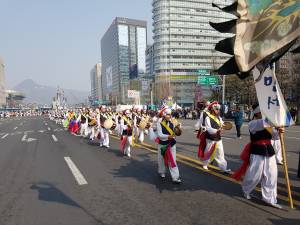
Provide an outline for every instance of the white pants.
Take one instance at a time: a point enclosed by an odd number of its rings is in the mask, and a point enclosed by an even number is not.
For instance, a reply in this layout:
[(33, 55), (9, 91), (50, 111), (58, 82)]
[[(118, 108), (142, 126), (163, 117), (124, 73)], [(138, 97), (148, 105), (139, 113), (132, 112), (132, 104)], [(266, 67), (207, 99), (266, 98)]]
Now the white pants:
[(138, 138), (140, 142), (144, 142), (144, 130), (139, 128), (138, 128), (138, 136), (139, 134)]
[[(176, 161), (176, 145), (175, 145), (171, 148), (171, 152), (176, 165), (176, 167), (172, 168), (173, 167), (169, 166), (169, 170), (173, 181), (179, 179), (180, 175), (179, 174), (179, 170)], [(166, 168), (163, 156), (161, 154), (161, 149), (159, 149), (163, 146), (158, 144), (158, 173), (161, 174), (165, 174), (166, 172)]]
[(282, 154), (281, 143), (280, 139), (278, 140), (271, 140), (271, 143), (275, 151), (276, 161), (278, 163), (282, 163), (283, 161)]
[(131, 147), (133, 143), (132, 142), (133, 138), (132, 140), (132, 136), (127, 136), (127, 140), (125, 145), (124, 154), (128, 156), (130, 156), (131, 152)]
[(81, 123), (80, 134), (82, 136), (88, 136), (88, 124), (86, 123), (82, 124)]
[[(214, 143), (216, 143), (216, 149), (214, 155), (215, 153), (214, 161), (215, 159), (217, 163), (219, 168), (224, 171), (227, 170), (227, 161), (225, 159), (223, 145), (222, 140), (215, 142), (217, 141), (211, 141), (213, 140), (206, 139), (206, 145), (205, 152), (209, 151)], [(211, 158), (203, 162), (203, 165), (206, 166), (210, 163), (212, 162)]]
[(100, 146), (103, 146), (101, 145), (108, 147), (109, 147), (109, 130), (106, 129), (101, 127), (100, 130), (101, 139), (100, 140)]
[(246, 194), (250, 194), (255, 188), (259, 182), (261, 182), (262, 196), (263, 200), (268, 203), (275, 204), (277, 203), (277, 166), (275, 156), (269, 157), (251, 154), (250, 159), (250, 164), (245, 175), (242, 185), (242, 189)]
[(155, 140), (157, 137), (156, 131), (155, 133), (154, 130), (151, 126), (149, 129), (149, 139), (153, 141), (155, 141)]
[(90, 139), (93, 140), (95, 139), (96, 132), (95, 127), (91, 127), (91, 132)]

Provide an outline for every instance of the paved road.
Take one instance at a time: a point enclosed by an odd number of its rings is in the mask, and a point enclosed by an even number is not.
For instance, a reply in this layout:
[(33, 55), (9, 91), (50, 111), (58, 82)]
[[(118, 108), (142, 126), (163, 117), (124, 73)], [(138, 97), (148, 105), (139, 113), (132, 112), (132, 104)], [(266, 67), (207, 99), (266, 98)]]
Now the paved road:
[[(126, 224), (130, 225), (137, 224), (181, 225), (220, 224), (299, 224), (300, 216), (300, 195), (299, 180), (294, 176), (295, 172), (300, 132), (300, 128), (293, 128), (286, 134), (289, 138), (287, 143), (294, 193), (298, 209), (290, 210), (286, 201), (280, 200), (285, 210), (278, 210), (267, 206), (257, 199), (248, 201), (241, 197), (239, 184), (235, 183), (226, 176), (213, 168), (208, 172), (203, 172), (195, 156), (197, 140), (189, 127), (193, 125), (191, 121), (184, 121), (184, 135), (178, 139), (178, 155), (180, 171), (184, 181), (182, 185), (173, 185), (168, 178), (162, 181), (156, 174), (156, 154), (152, 147), (138, 146), (133, 150), (132, 159), (124, 158), (119, 151), (119, 141), (112, 138), (110, 150), (100, 149), (96, 144), (70, 134), (46, 118), (15, 118), (0, 120), (0, 225), (65, 225)], [(238, 167), (238, 156), (242, 144), (247, 142), (247, 135), (241, 140), (231, 139), (235, 133), (227, 132), (224, 140), (226, 156), (232, 168)], [(281, 195), (287, 194), (280, 190)], [(259, 197), (259, 191), (254, 194)]]

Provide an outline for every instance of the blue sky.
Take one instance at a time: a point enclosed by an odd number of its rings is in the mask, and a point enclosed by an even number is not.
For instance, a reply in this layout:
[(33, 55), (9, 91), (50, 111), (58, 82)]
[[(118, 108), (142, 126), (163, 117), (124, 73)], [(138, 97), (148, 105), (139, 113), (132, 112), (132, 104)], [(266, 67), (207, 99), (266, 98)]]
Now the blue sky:
[(151, 37), (151, 22), (152, 10), (151, 6), (152, 0), (0, 0), (0, 57), (4, 60), (6, 67), (6, 83), (8, 88), (12, 88), (24, 79), (30, 78), (41, 84), (53, 86), (60, 86), (66, 88), (71, 88), (89, 91), (90, 87), (89, 73), (93, 65), (101, 61), (100, 39), (116, 16), (146, 20), (148, 23), (148, 36)]

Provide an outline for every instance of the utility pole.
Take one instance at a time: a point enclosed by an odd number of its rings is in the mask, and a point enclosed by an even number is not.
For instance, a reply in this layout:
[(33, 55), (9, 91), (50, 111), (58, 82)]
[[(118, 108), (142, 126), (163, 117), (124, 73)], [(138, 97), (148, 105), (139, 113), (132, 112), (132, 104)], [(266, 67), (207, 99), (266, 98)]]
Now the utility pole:
[(225, 102), (225, 95), (226, 81), (226, 77), (224, 74), (223, 77), (222, 82), (223, 80), (222, 89), (222, 103), (224, 106)]

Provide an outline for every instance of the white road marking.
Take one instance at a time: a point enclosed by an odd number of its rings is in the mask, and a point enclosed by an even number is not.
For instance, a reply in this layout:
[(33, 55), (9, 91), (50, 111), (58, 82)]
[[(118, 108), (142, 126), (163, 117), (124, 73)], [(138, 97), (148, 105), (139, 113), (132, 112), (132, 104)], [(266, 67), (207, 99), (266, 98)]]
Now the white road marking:
[(300, 140), (300, 137), (287, 137), (285, 138), (291, 139), (295, 139)]
[(35, 131), (31, 130), (27, 130), (29, 131), (24, 131), (25, 134), (29, 133), (33, 133)]
[(86, 180), (82, 174), (71, 159), (70, 157), (64, 157), (65, 160), (68, 166), (76, 180), (79, 185), (84, 185), (88, 184)]
[(49, 126), (48, 128), (49, 132), (51, 129)]
[(44, 130), (40, 130), (37, 132), (43, 133), (46, 131)]
[(58, 140), (55, 135), (52, 134), (52, 137), (55, 142), (59, 141)]
[(14, 130), (15, 130), (19, 127), (15, 127)]
[(222, 135), (222, 139), (225, 139), (232, 140), (236, 138), (224, 137)]
[(25, 134), (22, 138), (23, 143), (25, 140), (26, 142), (27, 135)]
[(6, 138), (6, 137), (10, 134), (5, 134), (5, 135), (0, 138), (2, 139)]

